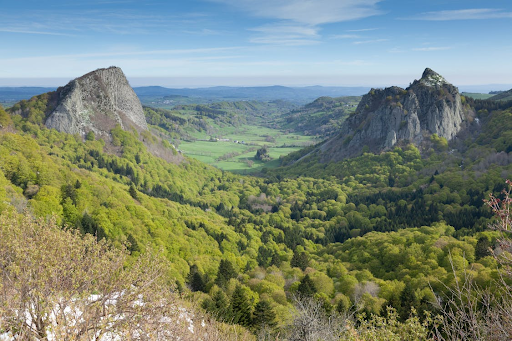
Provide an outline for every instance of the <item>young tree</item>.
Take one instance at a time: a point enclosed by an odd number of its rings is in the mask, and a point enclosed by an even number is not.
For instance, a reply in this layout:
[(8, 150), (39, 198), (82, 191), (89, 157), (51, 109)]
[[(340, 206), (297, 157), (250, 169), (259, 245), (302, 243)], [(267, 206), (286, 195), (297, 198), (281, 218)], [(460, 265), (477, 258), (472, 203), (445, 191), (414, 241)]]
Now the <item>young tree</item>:
[(146, 252), (128, 267), (128, 251), (112, 247), (105, 240), (99, 241), (90, 234), (82, 235), (75, 229), (61, 229), (54, 220), (35, 220), (29, 216), (19, 217), (1, 215), (0, 220), (0, 330), (10, 331), (17, 340), (51, 339), (66, 340), (100, 340), (107, 335), (130, 338), (136, 335), (172, 335), (174, 326), (163, 321), (178, 318), (178, 313), (174, 306), (175, 298), (164, 275), (170, 269), (167, 261), (156, 253)]

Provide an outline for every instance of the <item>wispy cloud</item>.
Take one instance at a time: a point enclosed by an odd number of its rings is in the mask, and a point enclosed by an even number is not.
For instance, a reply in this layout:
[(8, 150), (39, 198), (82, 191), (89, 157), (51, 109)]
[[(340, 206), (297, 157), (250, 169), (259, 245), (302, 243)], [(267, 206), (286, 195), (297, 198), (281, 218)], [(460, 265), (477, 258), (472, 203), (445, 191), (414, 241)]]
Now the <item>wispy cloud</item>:
[(29, 30), (10, 28), (0, 28), (0, 32), (12, 33), (27, 34), (43, 35), (64, 36), (75, 36), (71, 34), (70, 34), (55, 32), (50, 32), (33, 30)]
[(341, 34), (339, 35), (333, 35), (328, 38), (333, 39), (358, 39), (362, 37), (360, 35), (350, 34)]
[(432, 51), (440, 51), (452, 49), (452, 47), (448, 47), (444, 46), (446, 47), (428, 47), (414, 48), (411, 50), (416, 51), (421, 51), (425, 52)]
[(353, 42), (354, 45), (368, 44), (384, 42), (388, 41), (390, 39), (371, 39), (373, 40), (369, 40), (359, 41)]
[(205, 29), (197, 30), (187, 30), (181, 31), (184, 33), (194, 35), (206, 36), (219, 35), (223, 34), (222, 32), (215, 30), (208, 29), (204, 28)]
[(277, 24), (270, 24), (250, 29), (250, 31), (258, 32), (259, 34), (249, 40), (253, 43), (294, 46), (318, 44), (318, 34), (319, 28), (315, 26), (304, 26), (295, 24), (279, 23)]
[(260, 17), (271, 18), (282, 20), (288, 20), (300, 23), (312, 25), (318, 25), (359, 19), (380, 14), (382, 12), (375, 7), (381, 0), (283, 0), (279, 1), (273, 0), (210, 0), (212, 1), (226, 4), (248, 12)]
[[(143, 35), (154, 34), (155, 30), (161, 32), (167, 31), (172, 32), (196, 31), (199, 24), (204, 24), (207, 19), (204, 15), (195, 12), (179, 16), (137, 13), (130, 10), (100, 10), (96, 9), (77, 11), (67, 9), (54, 11), (42, 10), (29, 11), (22, 16), (15, 15), (2, 18), (0, 32), (66, 36), (87, 35), (95, 33), (109, 33), (122, 35), (131, 34), (139, 34)], [(206, 29), (202, 33), (211, 33), (214, 31)], [(182, 30), (175, 30), (179, 26)]]
[(277, 20), (279, 23), (251, 29), (261, 33), (250, 41), (254, 43), (297, 45), (306, 45), (314, 43), (321, 38), (318, 33), (321, 25), (331, 23), (355, 20), (382, 14), (376, 5), (383, 0), (279, 0), (209, 0), (211, 1), (228, 5), (258, 17)]
[(512, 12), (508, 12), (501, 9), (485, 8), (480, 9), (472, 9), (450, 10), (427, 12), (408, 18), (401, 18), (408, 20), (416, 20), (439, 21), (466, 20), (498, 19), (499, 18), (512, 18)]
[(349, 30), (346, 32), (361, 32), (374, 31), (379, 29), (377, 28), (366, 28), (362, 29), (357, 29)]
[(402, 53), (407, 52), (403, 49), (398, 47), (394, 47), (389, 49), (386, 51), (389, 53)]

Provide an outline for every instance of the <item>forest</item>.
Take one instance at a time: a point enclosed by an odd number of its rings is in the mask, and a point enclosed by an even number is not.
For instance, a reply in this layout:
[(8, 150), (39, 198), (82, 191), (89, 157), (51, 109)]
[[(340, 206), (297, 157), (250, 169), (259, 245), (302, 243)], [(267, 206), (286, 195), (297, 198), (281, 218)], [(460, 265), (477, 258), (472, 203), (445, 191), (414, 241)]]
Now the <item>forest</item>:
[[(136, 132), (113, 129), (111, 143), (88, 134), (86, 139), (44, 128), (49, 96), (41, 95), (5, 110), (0, 107), (0, 185), (1, 241), (8, 226), (30, 226), (39, 217), (54, 227), (94, 244), (104, 241), (116, 254), (126, 269), (137, 268), (138, 261), (157, 251), (161, 258), (164, 284), (176, 295), (223, 326), (238, 326), (258, 339), (317, 340), (351, 339), (368, 340), (478, 339), (478, 333), (504, 340), (511, 329), (493, 330), (493, 325), (508, 323), (505, 307), (509, 307), (508, 240), (499, 230), (510, 230), (510, 213), (503, 213), (509, 201), (510, 184), (505, 181), (512, 175), (512, 109), (510, 103), (465, 99), (475, 109), (482, 128), (453, 144), (433, 138), (433, 148), (423, 154), (412, 144), (379, 154), (367, 154), (335, 163), (322, 163), (305, 149), (281, 158), (279, 169), (262, 168), (260, 176), (243, 176), (223, 171), (188, 157), (172, 164), (150, 153), (157, 147), (178, 154), (170, 142), (184, 137), (183, 125), (202, 127), (201, 119), (188, 117), (183, 113), (193, 109), (198, 115), (235, 125), (240, 116), (226, 116), (223, 107), (184, 106), (172, 111), (144, 108), (148, 123), (169, 133), (170, 140), (149, 138)], [(93, 285), (82, 289), (90, 295), (100, 289)], [(1, 320), (0, 330), (15, 331)], [(466, 329), (465, 318), (476, 323)], [(489, 227), (506, 221), (495, 230)], [(5, 294), (0, 311), (4, 313)], [(156, 290), (147, 295), (162, 295)]]

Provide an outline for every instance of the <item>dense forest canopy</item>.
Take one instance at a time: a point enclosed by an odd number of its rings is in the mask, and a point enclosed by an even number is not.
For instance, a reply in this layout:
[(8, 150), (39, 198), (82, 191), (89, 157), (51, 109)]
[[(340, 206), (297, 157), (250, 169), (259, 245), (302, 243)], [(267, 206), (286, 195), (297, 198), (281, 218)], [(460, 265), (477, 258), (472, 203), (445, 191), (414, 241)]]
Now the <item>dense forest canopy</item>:
[[(238, 324), (254, 332), (283, 333), (300, 318), (294, 312), (310, 309), (298, 297), (320, 302), (323, 314), (365, 314), (356, 324), (362, 329), (376, 323), (372, 316), (421, 327), (408, 317), (414, 316), (419, 321), (429, 321), (429, 316), (442, 312), (436, 298), (450, 295), (458, 280), (469, 272), (477, 285), (488, 288), (499, 285), (499, 261), (488, 251), (499, 245), (500, 234), (487, 228), (494, 221), (493, 212), (483, 201), (491, 193), (499, 198), (512, 172), (512, 108), (503, 103), (467, 99), (476, 111), (481, 128), (450, 144), (439, 142), (423, 155), (413, 144), (379, 154), (365, 153), (358, 157), (334, 163), (322, 163), (306, 149), (281, 159), (282, 166), (276, 170), (264, 170), (260, 177), (242, 176), (222, 171), (190, 158), (178, 164), (169, 163), (150, 152), (152, 146), (177, 152), (168, 141), (117, 128), (111, 131), (112, 141), (61, 133), (43, 127), (52, 96), (42, 95), (16, 105), (6, 111), (0, 108), (0, 211), (3, 216), (18, 214), (54, 219), (58, 226), (75, 230), (88, 239), (91, 235), (118, 248), (126, 247), (128, 264), (151, 250), (160, 250), (170, 265), (165, 279), (176, 283), (178, 291), (223, 322)], [(201, 127), (201, 120), (184, 116), (185, 105), (180, 113), (145, 107), (147, 122), (181, 138), (185, 135), (182, 127), (192, 124)], [(217, 109), (198, 105), (192, 109), (211, 118), (237, 124), (224, 110), (238, 104), (224, 104)], [(256, 104), (246, 103), (239, 111)]]

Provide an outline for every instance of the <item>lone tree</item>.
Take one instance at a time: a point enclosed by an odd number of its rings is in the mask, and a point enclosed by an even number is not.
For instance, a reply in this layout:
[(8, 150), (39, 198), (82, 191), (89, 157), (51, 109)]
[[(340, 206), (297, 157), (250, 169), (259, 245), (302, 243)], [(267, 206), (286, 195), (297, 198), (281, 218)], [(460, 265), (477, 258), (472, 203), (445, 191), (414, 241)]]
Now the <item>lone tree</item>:
[(257, 150), (255, 157), (256, 160), (264, 161), (265, 162), (271, 160), (271, 158), (268, 153), (268, 149), (267, 146), (263, 146), (263, 147)]

